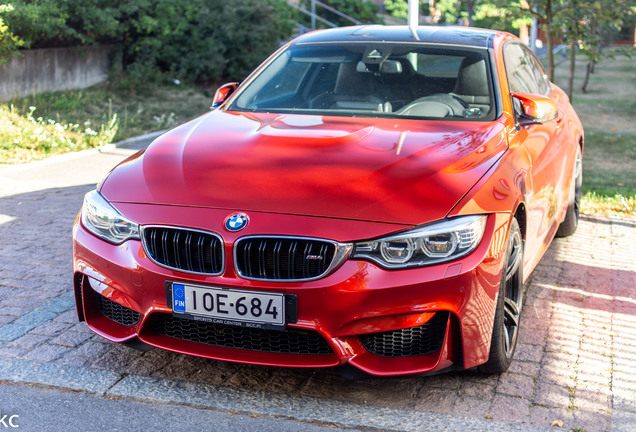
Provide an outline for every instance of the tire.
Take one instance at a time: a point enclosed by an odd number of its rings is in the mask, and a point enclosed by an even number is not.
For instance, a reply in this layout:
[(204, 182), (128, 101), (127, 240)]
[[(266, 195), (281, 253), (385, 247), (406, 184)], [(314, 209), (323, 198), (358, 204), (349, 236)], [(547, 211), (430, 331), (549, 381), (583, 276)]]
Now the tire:
[(520, 317), (523, 301), (523, 241), (517, 220), (513, 218), (510, 227), (498, 297), (495, 314), (489, 358), (486, 363), (478, 367), (478, 372), (492, 374), (504, 373), (508, 369), (512, 361), (516, 347)]
[(560, 224), (556, 234), (557, 237), (564, 237), (569, 236), (575, 233), (578, 226), (581, 199), (582, 195), (582, 156), (580, 147), (578, 146), (572, 180), (572, 185), (570, 191), (567, 211), (564, 221)]

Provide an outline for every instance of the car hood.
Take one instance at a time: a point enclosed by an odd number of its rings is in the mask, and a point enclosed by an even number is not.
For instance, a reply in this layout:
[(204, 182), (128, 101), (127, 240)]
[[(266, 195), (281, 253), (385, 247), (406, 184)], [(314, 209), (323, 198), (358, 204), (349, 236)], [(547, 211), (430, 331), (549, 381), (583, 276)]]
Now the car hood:
[(225, 112), (217, 110), (173, 130), (157, 139), (146, 149), (120, 164), (101, 185), (100, 191), (111, 202), (142, 203), (216, 208), (247, 212), (254, 211), (373, 221), (415, 225), (443, 218), (501, 156), (507, 147), (503, 126), (500, 122), (438, 121)]

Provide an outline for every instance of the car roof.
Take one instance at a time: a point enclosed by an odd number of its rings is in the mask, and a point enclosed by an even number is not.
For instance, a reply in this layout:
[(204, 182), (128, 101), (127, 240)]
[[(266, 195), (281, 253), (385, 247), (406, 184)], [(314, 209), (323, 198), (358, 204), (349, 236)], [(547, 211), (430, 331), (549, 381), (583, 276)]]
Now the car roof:
[(421, 43), (441, 45), (491, 48), (494, 36), (502, 32), (498, 31), (458, 26), (419, 26), (416, 31), (417, 39), (410, 28), (405, 26), (362, 25), (364, 26), (344, 27), (317, 31), (308, 33), (296, 39), (293, 44), (317, 43), (382, 42), (390, 43), (401, 42)]

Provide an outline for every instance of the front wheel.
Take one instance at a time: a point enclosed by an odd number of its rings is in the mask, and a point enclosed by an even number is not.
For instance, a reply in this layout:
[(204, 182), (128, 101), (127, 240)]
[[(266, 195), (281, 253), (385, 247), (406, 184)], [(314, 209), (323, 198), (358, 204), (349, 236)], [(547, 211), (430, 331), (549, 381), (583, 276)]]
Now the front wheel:
[(508, 239), (494, 321), (489, 360), (484, 364), (478, 367), (479, 372), (492, 374), (505, 372), (511, 364), (517, 341), (520, 317), (523, 299), (523, 241), (517, 220), (513, 218), (510, 227)]

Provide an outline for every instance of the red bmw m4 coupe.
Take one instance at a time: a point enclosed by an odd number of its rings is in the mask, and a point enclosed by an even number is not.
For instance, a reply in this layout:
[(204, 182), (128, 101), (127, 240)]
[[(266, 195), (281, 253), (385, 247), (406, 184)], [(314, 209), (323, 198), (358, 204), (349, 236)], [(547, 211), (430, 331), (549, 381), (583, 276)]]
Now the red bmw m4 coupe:
[(74, 285), (78, 316), (96, 333), (114, 342), (148, 345), (175, 352), (219, 360), (284, 367), (333, 367), (347, 364), (379, 377), (472, 368), (490, 374), (507, 370), (514, 355), (523, 301), (524, 283), (556, 235), (570, 235), (577, 229), (584, 130), (565, 93), (547, 79), (539, 61), (515, 36), (502, 32), (467, 28), (362, 26), (313, 32), (300, 37), (278, 50), (241, 84), (230, 83), (217, 90), (212, 111), (161, 136), (148, 147), (117, 166), (85, 199), (74, 227)]

